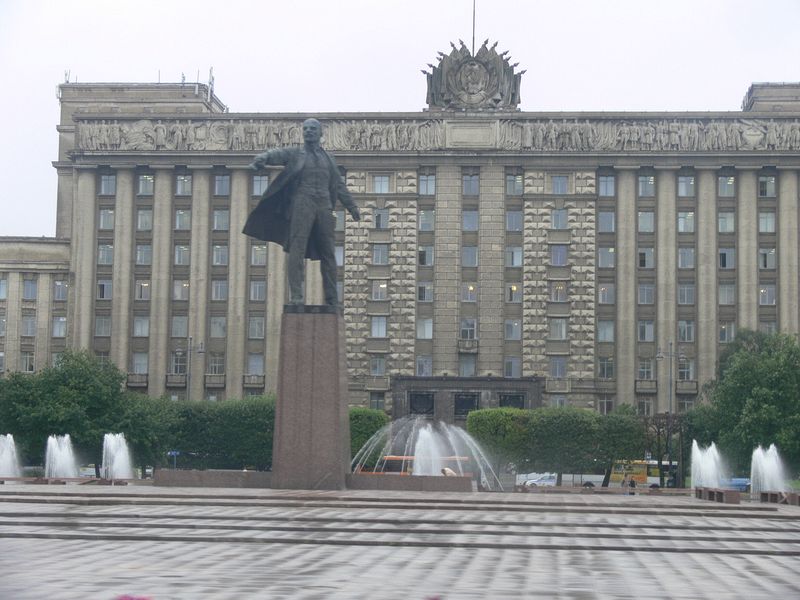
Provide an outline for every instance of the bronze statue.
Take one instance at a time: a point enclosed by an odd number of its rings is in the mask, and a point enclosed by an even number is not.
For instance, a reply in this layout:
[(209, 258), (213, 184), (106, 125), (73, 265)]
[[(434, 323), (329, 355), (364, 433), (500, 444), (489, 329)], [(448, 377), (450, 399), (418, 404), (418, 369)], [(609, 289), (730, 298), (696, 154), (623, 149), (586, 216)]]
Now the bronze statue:
[(284, 169), (269, 186), (258, 205), (248, 217), (243, 232), (258, 239), (281, 244), (288, 255), (287, 267), (290, 291), (290, 304), (304, 305), (304, 258), (320, 260), (325, 304), (338, 305), (334, 243), (335, 218), (332, 212), (338, 199), (356, 221), (360, 220), (360, 213), (349, 192), (334, 160), (320, 145), (322, 133), (321, 124), (315, 119), (307, 119), (302, 125), (303, 147), (278, 148), (256, 155), (250, 167), (257, 170), (267, 165), (285, 165)]

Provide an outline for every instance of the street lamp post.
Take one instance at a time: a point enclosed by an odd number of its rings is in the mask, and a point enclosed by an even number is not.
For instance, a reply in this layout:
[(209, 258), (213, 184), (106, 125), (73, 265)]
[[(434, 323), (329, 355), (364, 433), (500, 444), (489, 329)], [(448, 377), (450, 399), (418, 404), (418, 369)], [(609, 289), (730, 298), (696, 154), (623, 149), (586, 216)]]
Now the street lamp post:
[[(189, 400), (191, 392), (192, 356), (194, 348), (192, 336), (188, 336), (187, 339), (186, 353), (187, 357), (186, 370), (186, 399)], [(202, 342), (197, 347), (197, 351), (201, 354), (205, 352), (204, 345)], [(182, 352), (180, 347), (176, 352), (179, 356)]]
[[(665, 354), (659, 346), (657, 352), (656, 359), (660, 361), (667, 357), (669, 358), (669, 366), (668, 383), (669, 387), (668, 394), (669, 401), (666, 424), (667, 436), (666, 445), (668, 464), (668, 472), (671, 479), (672, 474), (671, 427), (673, 408), (673, 397), (675, 393), (673, 379), (674, 364), (673, 362), (675, 357), (682, 358), (673, 349), (673, 342), (671, 339), (668, 344), (669, 349)], [(663, 467), (662, 469), (662, 484), (663, 482)]]

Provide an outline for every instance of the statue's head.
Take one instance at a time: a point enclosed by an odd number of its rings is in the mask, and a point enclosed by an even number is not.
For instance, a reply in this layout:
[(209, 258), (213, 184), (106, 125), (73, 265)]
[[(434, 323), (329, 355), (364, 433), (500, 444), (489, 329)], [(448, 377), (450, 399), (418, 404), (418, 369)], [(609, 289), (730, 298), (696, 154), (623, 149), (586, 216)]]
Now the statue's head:
[(317, 119), (311, 118), (304, 121), (302, 125), (303, 134), (303, 138), (306, 143), (316, 144), (320, 141), (322, 133), (322, 128), (320, 123)]

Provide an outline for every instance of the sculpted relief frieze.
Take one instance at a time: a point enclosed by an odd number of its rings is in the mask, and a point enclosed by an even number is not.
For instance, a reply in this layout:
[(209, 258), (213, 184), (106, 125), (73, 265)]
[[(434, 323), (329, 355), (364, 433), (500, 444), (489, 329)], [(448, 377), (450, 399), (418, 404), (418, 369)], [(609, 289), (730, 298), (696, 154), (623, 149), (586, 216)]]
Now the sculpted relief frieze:
[[(663, 152), (800, 151), (800, 124), (797, 119), (731, 119), (672, 119), (628, 120), (588, 119), (582, 120), (530, 119), (477, 120), (473, 123), (459, 120), (447, 121), (453, 131), (447, 131), (445, 119), (397, 120), (323, 120), (323, 147), (335, 151), (426, 151), (460, 147), (465, 144), (456, 134), (468, 135), (476, 122), (496, 129), (496, 135), (482, 136), (469, 146), (517, 152)], [(142, 119), (137, 121), (99, 120), (82, 120), (78, 122), (76, 135), (77, 149), (89, 151), (236, 151), (251, 152), (276, 147), (302, 144), (301, 121), (248, 119), (210, 120), (158, 120)]]

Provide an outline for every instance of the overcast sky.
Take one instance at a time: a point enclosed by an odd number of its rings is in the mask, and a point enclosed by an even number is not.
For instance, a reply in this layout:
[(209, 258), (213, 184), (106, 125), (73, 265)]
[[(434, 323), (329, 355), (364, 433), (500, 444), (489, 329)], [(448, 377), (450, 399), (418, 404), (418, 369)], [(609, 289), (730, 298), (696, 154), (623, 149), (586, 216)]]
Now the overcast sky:
[[(216, 95), (235, 112), (312, 111), (418, 111), (425, 105), (425, 78), (419, 71), (460, 38), (472, 45), (472, 0), (232, 0), (208, 2), (201, 0), (0, 0), (0, 73), (4, 82), (0, 102), (4, 133), (0, 147), (0, 235), (47, 236), (55, 235), (56, 175), (51, 163), (57, 155), (58, 102), (54, 93), (69, 69), (71, 82), (177, 82), (184, 72), (188, 81), (207, 81), (210, 66), (214, 68)], [(737, 110), (752, 81), (800, 81), (800, 0), (477, 0), (476, 47), (487, 37), (528, 72), (522, 77), (522, 111), (704, 110)]]

